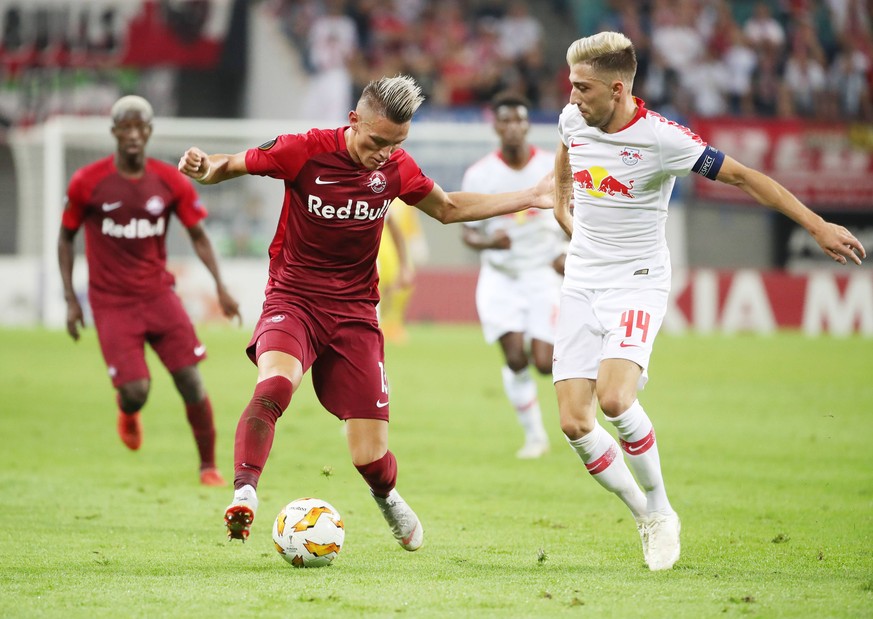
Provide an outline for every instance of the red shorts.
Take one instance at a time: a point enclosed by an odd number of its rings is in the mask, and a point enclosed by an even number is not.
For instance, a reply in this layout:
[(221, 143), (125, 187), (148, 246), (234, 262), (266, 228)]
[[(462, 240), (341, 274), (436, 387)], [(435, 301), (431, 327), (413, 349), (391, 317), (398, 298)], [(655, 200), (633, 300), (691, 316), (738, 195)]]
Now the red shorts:
[(124, 304), (92, 306), (95, 326), (103, 355), (113, 384), (116, 388), (131, 381), (150, 377), (145, 358), (145, 342), (149, 343), (169, 372), (173, 372), (198, 363), (206, 357), (205, 348), (198, 339), (193, 326), (178, 296), (171, 289), (147, 299), (136, 299)]
[(300, 361), (305, 372), (311, 368), (313, 387), (320, 402), (327, 410), (341, 420), (356, 418), (389, 420), (388, 387), (384, 364), (384, 340), (376, 318), (375, 308), (372, 304), (344, 302), (333, 307), (307, 302), (298, 298), (287, 299), (267, 301), (246, 352), (253, 362), (265, 351), (279, 351), (292, 355)]

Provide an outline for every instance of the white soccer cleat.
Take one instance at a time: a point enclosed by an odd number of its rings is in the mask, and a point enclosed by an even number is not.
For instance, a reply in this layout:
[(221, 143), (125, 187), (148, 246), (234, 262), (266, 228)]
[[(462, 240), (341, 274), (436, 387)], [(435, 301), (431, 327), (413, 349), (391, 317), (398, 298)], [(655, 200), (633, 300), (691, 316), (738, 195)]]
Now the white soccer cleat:
[(666, 514), (655, 512), (648, 515), (647, 533), (648, 549), (644, 554), (650, 570), (654, 571), (671, 569), (680, 557), (680, 521), (678, 515), (674, 512)]
[(527, 440), (521, 448), (516, 453), (516, 457), (519, 459), (537, 459), (548, 453), (550, 446), (548, 440)]
[(649, 519), (647, 515), (642, 515), (635, 518), (637, 527), (641, 540), (644, 559), (647, 565), (649, 564), (648, 549), (649, 542), (648, 537), (648, 531)]
[(405, 550), (414, 551), (420, 548), (423, 543), (423, 528), (417, 516), (396, 490), (392, 489), (386, 498), (372, 495), (383, 516), (390, 527), (394, 536), (398, 542)]
[(250, 485), (246, 485), (234, 491), (233, 502), (226, 508), (224, 518), (228, 539), (238, 539), (244, 542), (248, 539), (251, 527), (258, 505), (258, 500), (255, 489)]

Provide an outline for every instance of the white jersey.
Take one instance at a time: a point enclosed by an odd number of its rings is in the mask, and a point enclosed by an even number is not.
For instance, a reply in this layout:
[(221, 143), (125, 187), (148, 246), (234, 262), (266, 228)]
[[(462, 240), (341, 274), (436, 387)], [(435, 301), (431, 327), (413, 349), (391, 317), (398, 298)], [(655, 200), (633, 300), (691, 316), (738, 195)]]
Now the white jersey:
[[(511, 247), (505, 250), (487, 249), (480, 252), (481, 263), (509, 273), (518, 273), (524, 270), (551, 264), (566, 248), (566, 238), (551, 210), (528, 209), (524, 211), (464, 224), (490, 236), (499, 230), (505, 230), (511, 240)], [(517, 170), (510, 167), (503, 160), (499, 151), (491, 153), (468, 168), (463, 178), (461, 190), (490, 194), (520, 190), (535, 185), (541, 178), (554, 169), (554, 154), (531, 146), (531, 158), (523, 169)]]
[(693, 170), (712, 179), (724, 157), (690, 130), (646, 109), (643, 102), (637, 98), (638, 114), (626, 127), (611, 135), (588, 125), (575, 105), (569, 104), (562, 111), (559, 121), (561, 139), (568, 149), (570, 166), (573, 176), (573, 231), (565, 268), (564, 287), (576, 289), (627, 288), (656, 288), (669, 289), (671, 274), (665, 231), (668, 203), (677, 176), (685, 176)]

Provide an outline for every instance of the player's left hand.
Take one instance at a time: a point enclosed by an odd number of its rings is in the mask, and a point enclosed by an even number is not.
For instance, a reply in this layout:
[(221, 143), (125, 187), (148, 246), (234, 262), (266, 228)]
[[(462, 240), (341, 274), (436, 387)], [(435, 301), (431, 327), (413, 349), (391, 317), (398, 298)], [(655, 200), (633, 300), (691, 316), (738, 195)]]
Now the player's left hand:
[(812, 233), (813, 237), (823, 250), (825, 254), (840, 264), (847, 264), (848, 260), (852, 260), (856, 265), (861, 265), (863, 259), (867, 257), (865, 249), (858, 239), (847, 229), (843, 226), (827, 222), (826, 221), (821, 229)]
[(229, 319), (236, 317), (238, 324), (242, 325), (242, 320), (238, 303), (223, 286), (218, 289), (218, 301), (224, 315)]

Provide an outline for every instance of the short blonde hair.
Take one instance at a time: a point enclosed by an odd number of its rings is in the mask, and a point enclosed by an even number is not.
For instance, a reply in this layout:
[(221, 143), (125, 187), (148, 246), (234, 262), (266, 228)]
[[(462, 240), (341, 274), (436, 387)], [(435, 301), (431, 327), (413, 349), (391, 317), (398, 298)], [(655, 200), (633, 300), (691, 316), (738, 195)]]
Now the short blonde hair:
[(127, 113), (138, 113), (144, 122), (151, 123), (153, 116), (153, 110), (151, 105), (145, 98), (134, 95), (129, 95), (119, 98), (113, 105), (111, 109), (111, 117), (114, 123), (119, 122)]
[(576, 40), (568, 48), (566, 57), (569, 67), (579, 63), (589, 64), (596, 73), (618, 78), (628, 86), (632, 86), (637, 67), (636, 54), (632, 43), (628, 37), (621, 33), (605, 31)]
[(385, 117), (394, 123), (401, 124), (411, 121), (414, 114), (424, 100), (421, 89), (412, 77), (404, 75), (399, 75), (390, 78), (386, 77), (369, 82), (362, 92), (359, 102), (368, 106), (374, 113)]

